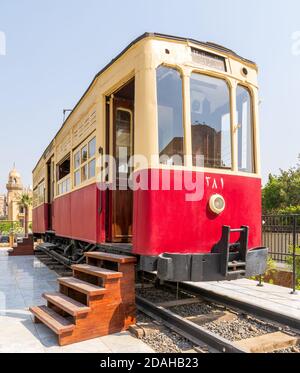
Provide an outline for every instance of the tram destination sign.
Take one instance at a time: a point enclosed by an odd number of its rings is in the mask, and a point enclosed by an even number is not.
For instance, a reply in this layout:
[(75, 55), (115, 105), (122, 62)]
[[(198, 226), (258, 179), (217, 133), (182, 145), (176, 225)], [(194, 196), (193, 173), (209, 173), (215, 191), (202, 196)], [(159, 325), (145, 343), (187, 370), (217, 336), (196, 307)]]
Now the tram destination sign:
[(205, 66), (216, 69), (222, 71), (226, 71), (226, 67), (225, 58), (199, 49), (193, 48), (191, 48), (193, 61)]

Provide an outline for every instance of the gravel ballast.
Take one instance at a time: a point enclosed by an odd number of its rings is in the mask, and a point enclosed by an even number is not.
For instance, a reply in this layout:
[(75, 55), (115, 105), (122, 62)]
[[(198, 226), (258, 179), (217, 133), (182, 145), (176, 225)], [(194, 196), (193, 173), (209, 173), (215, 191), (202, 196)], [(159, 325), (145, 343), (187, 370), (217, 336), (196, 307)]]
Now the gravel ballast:
[(192, 296), (182, 291), (179, 291), (178, 296), (176, 291), (172, 289), (159, 289), (152, 287), (154, 288), (136, 289), (136, 294), (141, 297), (142, 297), (151, 302), (156, 304), (159, 303), (177, 300), (178, 299), (192, 298)]
[(233, 342), (246, 339), (260, 336), (278, 331), (278, 329), (270, 325), (264, 325), (260, 323), (253, 320), (248, 320), (241, 318), (243, 317), (238, 317), (236, 320), (227, 322), (214, 322), (206, 324), (205, 327), (209, 330)]
[(172, 312), (177, 314), (182, 317), (188, 317), (202, 315), (206, 315), (219, 310), (216, 310), (213, 306), (209, 304), (204, 302), (200, 302), (200, 303), (191, 304), (187, 305), (183, 305), (172, 307), (169, 310)]
[[(278, 331), (278, 328), (266, 323), (247, 316), (234, 313), (235, 317), (233, 320), (228, 321), (218, 321), (218, 320), (205, 323), (202, 326), (210, 331), (219, 335), (224, 338), (228, 339), (232, 342), (259, 336)], [(208, 303), (198, 303), (200, 304), (187, 305), (172, 307), (170, 310), (182, 317), (199, 316), (209, 314), (222, 314), (220, 308)]]
[[(147, 336), (140, 339), (156, 351), (154, 352), (163, 353), (180, 353), (192, 350), (194, 345), (190, 342), (176, 333), (165, 327), (159, 323), (157, 323), (159, 329), (152, 334)], [(153, 320), (141, 312), (138, 312), (137, 317), (137, 325), (142, 325), (150, 322)]]

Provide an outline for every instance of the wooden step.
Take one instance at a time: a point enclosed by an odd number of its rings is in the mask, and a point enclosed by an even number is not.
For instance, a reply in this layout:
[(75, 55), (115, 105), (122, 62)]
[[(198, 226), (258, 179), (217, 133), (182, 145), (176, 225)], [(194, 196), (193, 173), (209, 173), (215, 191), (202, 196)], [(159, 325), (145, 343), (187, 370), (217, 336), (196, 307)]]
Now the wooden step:
[(119, 272), (95, 266), (93, 266), (86, 264), (79, 264), (77, 265), (72, 265), (72, 269), (81, 272), (98, 277), (104, 278), (105, 279), (109, 279), (120, 278), (124, 275), (120, 272)]
[(89, 312), (90, 311), (90, 307), (78, 302), (71, 298), (63, 294), (56, 292), (52, 293), (44, 293), (43, 296), (45, 299), (51, 303), (69, 314), (73, 316), (76, 316), (80, 314), (85, 314)]
[(89, 258), (93, 258), (95, 259), (108, 261), (120, 263), (124, 264), (125, 263), (136, 263), (136, 258), (132, 256), (129, 256), (116, 254), (101, 252), (89, 252), (85, 253), (85, 256)]
[(102, 287), (88, 283), (79, 279), (72, 277), (66, 277), (64, 278), (58, 278), (58, 283), (69, 288), (71, 288), (75, 290), (90, 296), (93, 296), (100, 295), (106, 292), (106, 289)]
[(59, 335), (67, 332), (71, 332), (75, 327), (75, 325), (73, 324), (68, 320), (58, 314), (53, 310), (52, 309), (47, 307), (48, 306), (35, 306), (29, 308), (30, 312), (40, 321), (46, 325), (57, 334)]

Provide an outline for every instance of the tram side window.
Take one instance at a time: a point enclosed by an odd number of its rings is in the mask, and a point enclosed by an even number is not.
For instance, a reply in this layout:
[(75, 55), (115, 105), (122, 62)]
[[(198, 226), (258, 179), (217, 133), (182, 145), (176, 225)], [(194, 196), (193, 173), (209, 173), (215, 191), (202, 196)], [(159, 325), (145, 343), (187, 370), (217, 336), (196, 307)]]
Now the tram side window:
[(224, 80), (197, 73), (193, 73), (190, 80), (191, 114), (192, 144), (193, 166), (202, 166), (210, 168), (216, 168), (231, 169), (232, 165), (231, 138), (230, 92), (227, 84)]
[(65, 193), (70, 192), (71, 187), (70, 182), (70, 156), (68, 156), (68, 157), (59, 164), (58, 163), (57, 170), (57, 180), (58, 178), (57, 185), (57, 194), (60, 195)]
[(73, 158), (74, 170), (74, 175), (73, 182), (75, 187), (79, 186), (82, 183), (96, 176), (96, 136), (89, 141), (79, 147), (75, 150)]
[(171, 165), (183, 165), (184, 141), (183, 118), (183, 105), (182, 80), (179, 72), (174, 69), (161, 66), (157, 68), (157, 97), (158, 119), (159, 154), (160, 158), (160, 163)]
[(45, 187), (44, 183), (41, 183), (38, 187), (38, 204), (40, 204), (44, 203), (44, 201), (45, 195), (44, 197), (45, 191)]
[(34, 209), (35, 208), (38, 206), (38, 189), (36, 186), (33, 191), (32, 205)]
[(253, 173), (254, 172), (253, 151), (253, 133), (252, 110), (252, 106), (251, 97), (248, 89), (238, 84), (237, 91), (237, 100), (236, 98), (237, 105), (238, 127), (238, 165), (239, 171)]
[(58, 165), (58, 180), (60, 180), (67, 176), (70, 172), (70, 159), (68, 156), (68, 158)]
[(33, 208), (34, 208), (44, 203), (45, 199), (44, 200), (45, 189), (45, 185), (42, 181), (33, 191)]

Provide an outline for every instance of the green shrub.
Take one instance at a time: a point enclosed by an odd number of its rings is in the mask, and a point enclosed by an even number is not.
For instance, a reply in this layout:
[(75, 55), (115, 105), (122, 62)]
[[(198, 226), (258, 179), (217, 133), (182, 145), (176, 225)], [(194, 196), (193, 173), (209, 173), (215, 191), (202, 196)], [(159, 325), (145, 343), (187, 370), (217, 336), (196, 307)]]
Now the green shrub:
[[(300, 163), (296, 167), (286, 170), (280, 170), (279, 175), (274, 175), (270, 174), (268, 182), (263, 189), (262, 193), (263, 201), (263, 209), (265, 213), (268, 213), (276, 211), (288, 209), (289, 213), (295, 213), (300, 212), (299, 208), (300, 204)], [(300, 155), (298, 160), (300, 161)], [(294, 206), (296, 207), (289, 207)]]
[[(297, 247), (295, 251), (298, 256), (296, 256), (296, 275), (297, 289), (300, 290), (300, 247)], [(288, 256), (287, 257), (287, 263), (292, 270), (293, 270), (293, 257), (294, 256), (290, 255)], [(293, 254), (293, 249), (291, 246), (288, 253)]]
[(267, 265), (267, 269), (265, 275), (269, 275), (273, 273), (276, 269), (276, 263), (272, 258), (271, 256), (268, 256)]
[(277, 210), (277, 214), (278, 213), (281, 215), (295, 215), (300, 214), (300, 205), (295, 205), (297, 206), (290, 206)]
[(14, 233), (14, 234), (23, 232), (23, 228), (22, 228), (20, 223), (18, 222), (0, 221), (0, 234), (5, 235), (9, 235), (10, 233)]

